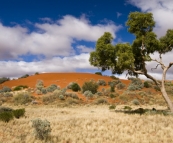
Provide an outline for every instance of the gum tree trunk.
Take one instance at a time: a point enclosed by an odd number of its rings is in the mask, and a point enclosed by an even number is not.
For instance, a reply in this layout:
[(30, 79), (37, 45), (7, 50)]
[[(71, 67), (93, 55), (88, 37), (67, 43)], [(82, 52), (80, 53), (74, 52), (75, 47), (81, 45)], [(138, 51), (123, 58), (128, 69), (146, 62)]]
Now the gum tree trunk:
[(167, 93), (165, 89), (165, 85), (164, 82), (165, 84), (166, 73), (168, 69), (169, 68), (164, 68), (162, 78), (161, 91), (163, 97), (168, 105), (168, 106), (172, 113), (173, 111), (173, 104), (169, 97), (168, 97)]

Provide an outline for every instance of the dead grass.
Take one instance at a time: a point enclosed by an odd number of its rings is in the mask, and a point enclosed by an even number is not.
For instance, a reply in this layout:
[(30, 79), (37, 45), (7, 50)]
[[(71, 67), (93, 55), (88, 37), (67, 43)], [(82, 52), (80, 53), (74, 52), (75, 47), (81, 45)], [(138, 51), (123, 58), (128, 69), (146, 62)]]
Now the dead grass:
[[(122, 113), (117, 113), (109, 110), (109, 105), (89, 105), (65, 107), (61, 108), (55, 105), (41, 106), (36, 105), (34, 106), (29, 106), (25, 107), (26, 111), (25, 117), (19, 119), (15, 119), (7, 123), (0, 122), (0, 142), (7, 143), (41, 143), (41, 141), (35, 139), (33, 133), (33, 129), (31, 126), (31, 120), (36, 118), (47, 119), (51, 124), (52, 130), (50, 140), (45, 142), (58, 143), (67, 143), (67, 141), (74, 143), (173, 143), (172, 133), (173, 134), (173, 116), (151, 115), (129, 115)], [(160, 109), (166, 109), (166, 107), (154, 107)], [(15, 108), (21, 108), (25, 106), (16, 106)], [(118, 108), (122, 108), (125, 106), (118, 106)]]

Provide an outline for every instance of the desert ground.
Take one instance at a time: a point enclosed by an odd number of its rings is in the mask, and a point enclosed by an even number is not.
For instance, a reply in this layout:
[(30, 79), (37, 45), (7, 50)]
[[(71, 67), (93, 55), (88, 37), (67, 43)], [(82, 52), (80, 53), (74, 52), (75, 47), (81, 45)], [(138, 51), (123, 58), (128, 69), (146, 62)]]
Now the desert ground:
[[(127, 114), (124, 112), (117, 112), (120, 111), (124, 111), (124, 106), (129, 106), (133, 109), (143, 108), (152, 110), (153, 109), (167, 111), (167, 107), (159, 91), (156, 91), (152, 88), (143, 88), (141, 91), (127, 92), (127, 87), (130, 83), (130, 80), (120, 80), (127, 86), (123, 89), (119, 89), (115, 88), (116, 93), (119, 95), (111, 99), (108, 95), (99, 96), (95, 95), (90, 99), (86, 99), (86, 98), (81, 91), (75, 92), (78, 95), (79, 99), (74, 99), (68, 98), (64, 100), (55, 99), (48, 102), (44, 102), (43, 97), (47, 97), (50, 95), (39, 95), (34, 92), (37, 81), (41, 79), (44, 83), (45, 88), (46, 87), (52, 84), (65, 88), (70, 82), (77, 82), (81, 87), (86, 81), (93, 80), (98, 81), (96, 80), (102, 79), (108, 82), (112, 80), (109, 76), (103, 76), (94, 74), (82, 73), (46, 73), (42, 74), (34, 75), (28, 77), (5, 82), (0, 86), (7, 86), (11, 88), (20, 85), (27, 85), (29, 88), (22, 92), (30, 91), (33, 98), (36, 102), (36, 104), (31, 102), (23, 105), (13, 103), (13, 98), (16, 96), (6, 99), (1, 96), (0, 98), (4, 98), (1, 106), (8, 107), (15, 109), (25, 108), (25, 114), (22, 118), (12, 120), (7, 123), (0, 121), (0, 143), (40, 143), (44, 142), (49, 143), (172, 143), (173, 141), (172, 134), (173, 136), (173, 115), (153, 114)], [(31, 120), (38, 119), (50, 121), (51, 131), (50, 137), (46, 141), (35, 138)], [(99, 91), (102, 91), (103, 88), (107, 89), (111, 88), (107, 85), (105, 86), (99, 86)], [(106, 103), (99, 103), (100, 99), (106, 99)], [(139, 104), (133, 104), (132, 100), (139, 100)], [(111, 105), (115, 106), (115, 109), (108, 109)], [(69, 88), (66, 92), (72, 92)]]

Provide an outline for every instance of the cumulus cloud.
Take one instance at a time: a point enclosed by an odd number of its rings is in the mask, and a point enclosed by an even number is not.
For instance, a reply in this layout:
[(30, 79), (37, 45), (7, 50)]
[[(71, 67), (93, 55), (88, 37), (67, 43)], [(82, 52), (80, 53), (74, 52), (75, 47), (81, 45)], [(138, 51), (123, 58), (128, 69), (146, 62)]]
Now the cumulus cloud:
[(112, 33), (114, 37), (116, 37), (115, 32), (116, 32), (122, 27), (120, 26), (116, 26), (116, 25), (112, 23), (92, 25), (88, 19), (86, 19), (83, 15), (81, 18), (77, 18), (69, 15), (67, 15), (63, 17), (63, 18), (53, 22), (50, 18), (42, 18), (43, 22), (41, 23), (33, 23), (35, 30), (33, 31), (28, 31), (30, 30), (19, 25), (13, 27), (9, 27), (5, 26), (1, 23), (0, 24), (0, 29), (1, 33), (0, 38), (0, 60), (6, 60), (15, 59), (22, 55), (30, 54), (37, 55), (44, 55), (45, 57), (60, 56), (70, 56), (75, 55), (75, 52), (71, 44), (78, 40), (89, 41), (96, 41), (104, 32), (108, 31)]
[(88, 47), (84, 45), (78, 45), (77, 47), (78, 51), (80, 51), (82, 53), (89, 53), (93, 51), (94, 49), (92, 47)]
[(153, 13), (154, 19), (156, 23), (156, 26), (154, 30), (158, 36), (159, 37), (164, 36), (168, 28), (169, 29), (173, 29), (173, 4), (172, 0), (128, 0), (129, 3), (139, 8), (144, 12), (149, 12)]
[(15, 61), (0, 61), (0, 67), (4, 67), (2, 68), (1, 69), (1, 77), (19, 77), (25, 74), (32, 74), (36, 72), (41, 72), (39, 73), (46, 72), (74, 72), (78, 69), (98, 69), (93, 67), (89, 64), (88, 58), (89, 60), (89, 53), (81, 53), (83, 54), (71, 56), (62, 58), (58, 57), (56, 57), (49, 59), (45, 59), (41, 61), (30, 62), (20, 61), (19, 62)]

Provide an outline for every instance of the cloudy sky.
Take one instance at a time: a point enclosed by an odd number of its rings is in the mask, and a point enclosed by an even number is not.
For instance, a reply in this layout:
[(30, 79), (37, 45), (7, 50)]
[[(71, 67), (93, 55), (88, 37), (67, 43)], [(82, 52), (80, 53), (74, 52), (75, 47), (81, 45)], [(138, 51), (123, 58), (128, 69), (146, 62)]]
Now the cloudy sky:
[[(159, 37), (163, 36), (166, 32), (167, 29), (173, 29), (173, 0), (91, 0), (45, 0), (1, 0), (0, 3), (0, 77), (19, 77), (25, 74), (33, 74), (36, 72), (93, 72), (99, 71), (97, 68), (90, 66), (88, 59), (89, 59), (89, 53), (94, 50), (97, 39), (106, 31), (111, 32), (114, 37), (114, 43), (123, 42), (128, 42), (132, 43), (134, 36), (128, 33), (125, 24), (129, 13), (135, 11), (152, 12), (155, 20), (157, 24), (154, 30)], [(172, 52), (164, 57), (164, 63), (173, 62)], [(156, 70), (151, 72), (155, 77), (160, 78), (162, 70)], [(173, 78), (173, 67), (168, 72), (167, 78)], [(148, 69), (155, 67), (156, 63), (148, 64)], [(102, 74), (111, 74), (107, 71)], [(157, 53), (152, 57), (157, 58)], [(124, 78), (124, 75), (119, 76)]]

